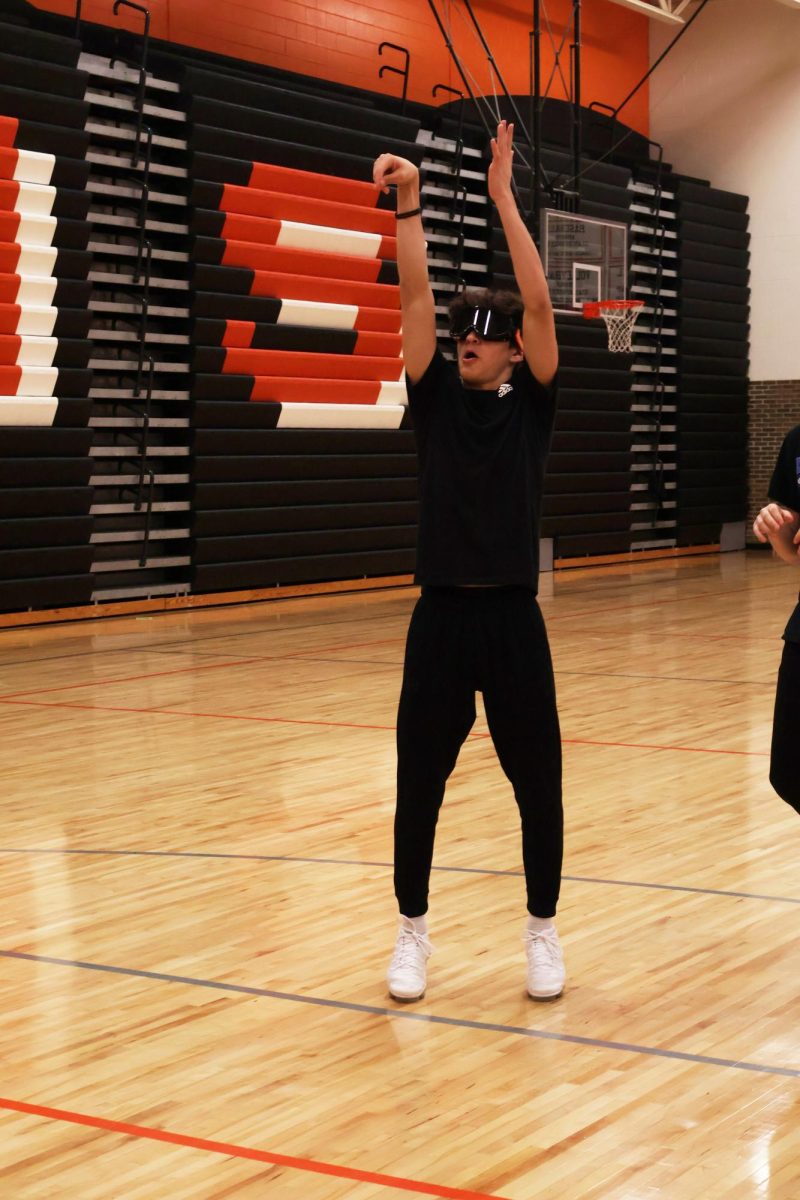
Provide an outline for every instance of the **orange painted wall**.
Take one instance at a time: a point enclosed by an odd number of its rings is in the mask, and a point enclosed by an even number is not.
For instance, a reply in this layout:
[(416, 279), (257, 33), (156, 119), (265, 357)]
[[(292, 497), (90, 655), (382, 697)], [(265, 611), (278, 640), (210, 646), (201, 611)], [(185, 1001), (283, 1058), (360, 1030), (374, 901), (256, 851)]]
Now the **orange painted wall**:
[[(393, 74), (377, 75), (381, 64), (401, 65), (402, 57), (388, 50), (381, 59), (376, 51), (382, 41), (398, 42), (412, 52), (408, 97), (432, 104), (431, 88), (436, 82), (462, 87), (426, 0), (223, 0), (149, 0), (152, 36), (243, 59), (393, 95), (400, 94), (400, 78)], [(614, 106), (622, 101), (648, 69), (648, 18), (605, 0), (583, 0), (582, 94), (584, 105), (595, 99)], [(529, 0), (472, 0), (474, 10), (509, 89), (516, 94), (529, 93), (529, 36), (532, 6)], [(476, 87), (491, 95), (492, 85), (486, 61), (458, 0), (438, 0), (438, 10), (449, 16), (453, 45), (478, 82)], [(646, 85), (620, 117), (643, 134), (648, 132), (648, 91)], [(542, 0), (557, 44), (572, 8), (570, 0)], [(83, 15), (90, 21), (116, 26), (111, 0), (83, 0)], [(75, 0), (34, 0), (37, 7), (73, 16)], [(547, 36), (543, 37), (543, 78), (548, 79), (554, 55)], [(141, 28), (141, 19), (123, 10), (119, 22), (130, 28)], [(550, 95), (565, 98), (559, 78)]]

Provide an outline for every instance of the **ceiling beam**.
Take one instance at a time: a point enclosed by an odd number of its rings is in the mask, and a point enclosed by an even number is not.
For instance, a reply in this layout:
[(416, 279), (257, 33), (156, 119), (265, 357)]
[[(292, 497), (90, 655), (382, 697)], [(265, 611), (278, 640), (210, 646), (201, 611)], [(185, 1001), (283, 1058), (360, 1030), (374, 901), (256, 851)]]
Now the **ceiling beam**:
[[(657, 4), (651, 3), (647, 0), (612, 0), (612, 2), (660, 21), (675, 26), (680, 26), (686, 24), (681, 17)], [(681, 8), (686, 6), (681, 4)]]

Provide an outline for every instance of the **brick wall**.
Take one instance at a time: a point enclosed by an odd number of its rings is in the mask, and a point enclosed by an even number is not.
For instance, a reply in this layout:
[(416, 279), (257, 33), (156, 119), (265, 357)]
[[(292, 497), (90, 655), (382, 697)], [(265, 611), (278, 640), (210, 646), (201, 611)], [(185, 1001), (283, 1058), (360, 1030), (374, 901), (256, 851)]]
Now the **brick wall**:
[(749, 389), (749, 419), (748, 510), (747, 539), (749, 544), (758, 545), (751, 528), (755, 516), (766, 501), (768, 485), (783, 438), (793, 426), (800, 424), (800, 380), (751, 382)]

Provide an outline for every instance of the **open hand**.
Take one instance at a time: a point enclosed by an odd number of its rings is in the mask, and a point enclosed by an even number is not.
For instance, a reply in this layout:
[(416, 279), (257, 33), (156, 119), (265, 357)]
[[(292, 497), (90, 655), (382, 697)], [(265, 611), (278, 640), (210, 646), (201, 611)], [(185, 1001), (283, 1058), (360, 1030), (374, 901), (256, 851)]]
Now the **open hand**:
[(512, 168), (514, 151), (513, 146), (514, 125), (503, 120), (498, 124), (496, 137), (491, 140), (492, 161), (489, 167), (487, 178), (489, 196), (496, 204), (500, 197), (511, 193)]

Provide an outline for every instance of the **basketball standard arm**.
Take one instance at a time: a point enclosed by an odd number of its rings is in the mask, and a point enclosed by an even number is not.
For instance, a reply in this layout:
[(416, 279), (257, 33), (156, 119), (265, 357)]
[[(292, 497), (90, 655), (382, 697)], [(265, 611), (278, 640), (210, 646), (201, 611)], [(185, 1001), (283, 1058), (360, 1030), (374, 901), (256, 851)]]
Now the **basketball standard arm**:
[(533, 375), (540, 383), (547, 385), (552, 381), (558, 366), (558, 350), (552, 305), (541, 259), (531, 236), (520, 214), (511, 188), (514, 126), (501, 121), (497, 128), (497, 136), (491, 141), (492, 159), (488, 173), (488, 191), (497, 209), (506, 238), (517, 284), (524, 306), (522, 338), (524, 355)]
[(789, 565), (800, 566), (800, 547), (797, 542), (800, 537), (800, 514), (775, 502), (770, 502), (760, 511), (753, 524), (753, 531), (761, 543), (769, 542), (777, 556)]
[[(412, 384), (420, 379), (429, 365), (436, 349), (435, 303), (428, 275), (427, 250), (421, 216), (397, 220), (397, 261), (400, 285), (403, 354), (406, 373)], [(387, 193), (391, 184), (397, 187), (397, 214), (408, 212), (420, 207), (419, 171), (415, 164), (403, 158), (388, 153), (380, 155), (373, 165), (373, 182)]]

